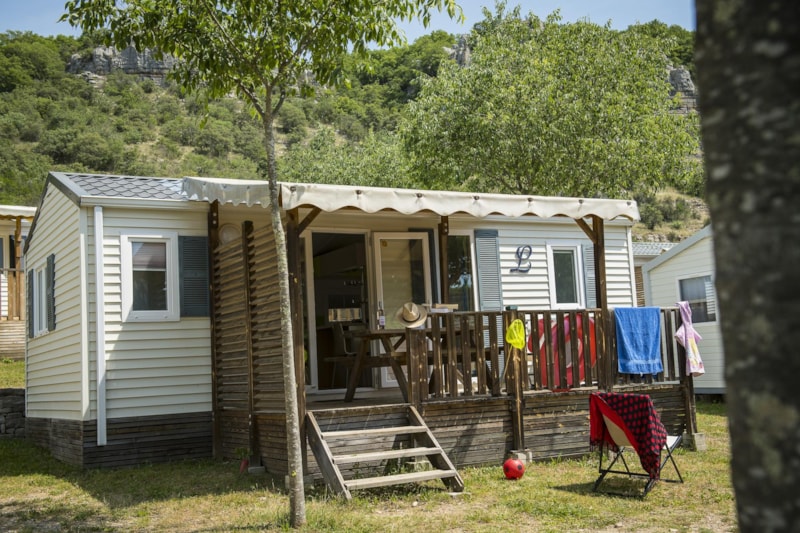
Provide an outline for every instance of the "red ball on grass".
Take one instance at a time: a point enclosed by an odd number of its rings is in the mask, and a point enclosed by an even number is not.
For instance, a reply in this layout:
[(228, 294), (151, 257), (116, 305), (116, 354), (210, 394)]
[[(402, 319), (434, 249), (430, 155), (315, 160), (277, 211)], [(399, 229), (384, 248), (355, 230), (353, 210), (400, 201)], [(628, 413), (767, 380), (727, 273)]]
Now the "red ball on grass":
[(504, 462), (503, 467), (503, 471), (507, 479), (512, 479), (516, 480), (522, 477), (525, 471), (525, 464), (521, 460), (514, 458), (509, 458)]

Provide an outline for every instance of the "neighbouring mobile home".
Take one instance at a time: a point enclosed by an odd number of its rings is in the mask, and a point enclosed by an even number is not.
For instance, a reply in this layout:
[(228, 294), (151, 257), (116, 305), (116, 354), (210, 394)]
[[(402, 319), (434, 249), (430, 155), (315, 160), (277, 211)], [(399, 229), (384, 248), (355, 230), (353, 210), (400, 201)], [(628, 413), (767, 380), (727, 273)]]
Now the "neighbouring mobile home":
[(643, 266), (644, 283), (647, 305), (658, 306), (670, 306), (679, 301), (688, 301), (692, 310), (692, 324), (702, 338), (698, 345), (705, 369), (705, 374), (694, 378), (695, 392), (701, 394), (725, 394), (724, 363), (724, 352), (716, 299), (715, 280), (715, 269), (712, 226), (709, 225)]

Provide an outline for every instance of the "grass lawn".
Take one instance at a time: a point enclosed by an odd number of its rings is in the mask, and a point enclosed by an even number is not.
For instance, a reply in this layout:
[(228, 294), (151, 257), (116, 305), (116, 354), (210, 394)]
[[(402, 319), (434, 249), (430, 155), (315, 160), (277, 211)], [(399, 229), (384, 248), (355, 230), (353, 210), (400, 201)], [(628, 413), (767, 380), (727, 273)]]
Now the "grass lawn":
[[(597, 473), (597, 454), (578, 460), (563, 460), (530, 464), (522, 480), (505, 481), (500, 466), (462, 469), (466, 493), (451, 497), (440, 482), (399, 488), (357, 492), (350, 503), (330, 495), (322, 488), (307, 489), (307, 524), (301, 531), (326, 532), (418, 531), (435, 532), (601, 531), (606, 532), (713, 532), (736, 531), (735, 507), (729, 472), (730, 455), (725, 405), (698, 403), (698, 427), (706, 434), (707, 452), (678, 451), (675, 457), (686, 483), (658, 483), (645, 500), (591, 493)], [(0, 440), (0, 529), (7, 531), (260, 531), (288, 530), (288, 499), (279, 480), (262, 475), (239, 474), (237, 462), (192, 461), (127, 469), (82, 471), (54, 460), (45, 452), (22, 440)], [(666, 466), (665, 478), (672, 473)]]
[(0, 358), (0, 388), (24, 388), (25, 384), (24, 383), (25, 378), (24, 371), (24, 361), (20, 360), (13, 360), (5, 358)]

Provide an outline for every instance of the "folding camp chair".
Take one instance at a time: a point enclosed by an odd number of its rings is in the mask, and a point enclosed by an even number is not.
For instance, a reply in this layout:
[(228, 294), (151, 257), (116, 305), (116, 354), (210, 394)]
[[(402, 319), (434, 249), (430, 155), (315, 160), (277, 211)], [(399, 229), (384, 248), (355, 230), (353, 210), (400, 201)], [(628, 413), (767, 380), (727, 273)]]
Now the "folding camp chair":
[[(649, 396), (637, 394), (619, 393), (592, 393), (590, 397), (590, 443), (599, 448), (599, 476), (594, 485), (593, 492), (597, 490), (607, 474), (621, 474), (631, 477), (643, 477), (648, 479), (642, 495), (643, 498), (660, 478), (662, 470), (667, 462), (671, 462), (679, 479), (663, 479), (672, 482), (684, 482), (671, 452), (681, 443), (681, 436), (668, 436)], [(627, 449), (633, 450), (639, 457), (644, 472), (631, 471), (623, 453)], [(613, 456), (609, 464), (604, 467), (603, 458), (608, 455)], [(666, 452), (662, 461), (662, 452)]]

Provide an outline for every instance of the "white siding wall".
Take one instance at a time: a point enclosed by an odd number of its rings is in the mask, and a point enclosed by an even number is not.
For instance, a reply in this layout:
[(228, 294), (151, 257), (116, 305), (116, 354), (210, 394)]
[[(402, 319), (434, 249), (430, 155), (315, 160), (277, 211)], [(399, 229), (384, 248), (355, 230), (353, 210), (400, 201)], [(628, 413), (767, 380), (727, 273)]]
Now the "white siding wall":
[[(510, 219), (495, 217), (480, 219), (464, 216), (450, 216), (449, 221), (450, 233), (462, 230), (487, 229), (498, 229), (503, 290), (503, 306), (516, 305), (521, 309), (543, 309), (551, 307), (549, 288), (547, 243), (574, 244), (591, 246), (591, 241), (573, 220), (565, 218), (543, 220), (534, 218)], [(631, 247), (629, 231), (630, 223), (613, 221), (605, 223), (606, 264), (609, 306), (635, 306), (635, 299)], [(412, 217), (383, 214), (327, 214), (323, 213), (312, 224), (312, 230), (330, 232), (359, 230), (380, 231), (406, 231), (410, 228), (431, 228), (436, 242), (439, 217), (420, 215)], [(516, 249), (524, 245), (530, 245), (532, 249), (530, 260), (533, 268), (527, 273), (515, 273), (510, 270), (517, 266)], [(268, 217), (268, 212), (260, 208), (252, 208), (248, 218), (258, 221), (260, 217)], [(234, 221), (239, 222), (233, 212), (223, 211), (222, 222)], [(368, 261), (373, 261), (370, 250)]]
[[(522, 309), (546, 309), (555, 307), (555, 301), (549, 290), (550, 285), (547, 248), (547, 244), (566, 245), (592, 246), (591, 241), (572, 219), (520, 224), (497, 223), (493, 226), (499, 230), (501, 267), (504, 306), (515, 305)], [(605, 232), (607, 285), (609, 306), (634, 306), (635, 292), (634, 283), (631, 276), (630, 249), (630, 242), (626, 225), (605, 224)], [(516, 254), (517, 248), (529, 244), (532, 249), (531, 261), (532, 269), (526, 273), (513, 272), (510, 270), (518, 265)]]
[[(662, 263), (645, 272), (649, 280), (649, 290), (646, 295), (646, 304), (663, 307), (673, 306), (680, 300), (679, 279), (708, 275), (715, 279), (715, 269), (713, 251), (713, 239), (709, 236), (680, 251)], [(694, 327), (703, 338), (698, 344), (706, 373), (694, 380), (695, 389), (723, 392), (725, 387), (724, 374), (724, 353), (719, 322), (694, 323)]]
[[(183, 318), (179, 321), (161, 322), (122, 322), (120, 240), (120, 233), (127, 231), (177, 231), (181, 236), (206, 234), (207, 216), (205, 212), (182, 210), (157, 210), (105, 208), (103, 213), (104, 223), (104, 266), (105, 341), (107, 380), (106, 406), (108, 418), (202, 412), (211, 410), (211, 359), (210, 318)], [(89, 258), (89, 323), (95, 325), (94, 216), (90, 211), (88, 224), (90, 249)], [(92, 418), (96, 418), (96, 333), (93, 325), (90, 330), (91, 406)]]
[(79, 208), (53, 186), (48, 186), (43, 202), (34, 237), (26, 258), (26, 269), (43, 267), (49, 254), (55, 254), (55, 292), (56, 330), (28, 340), (26, 361), (27, 417), (33, 417), (81, 420), (85, 413), (82, 384), (84, 380), (82, 358), (81, 315), (81, 249)]

